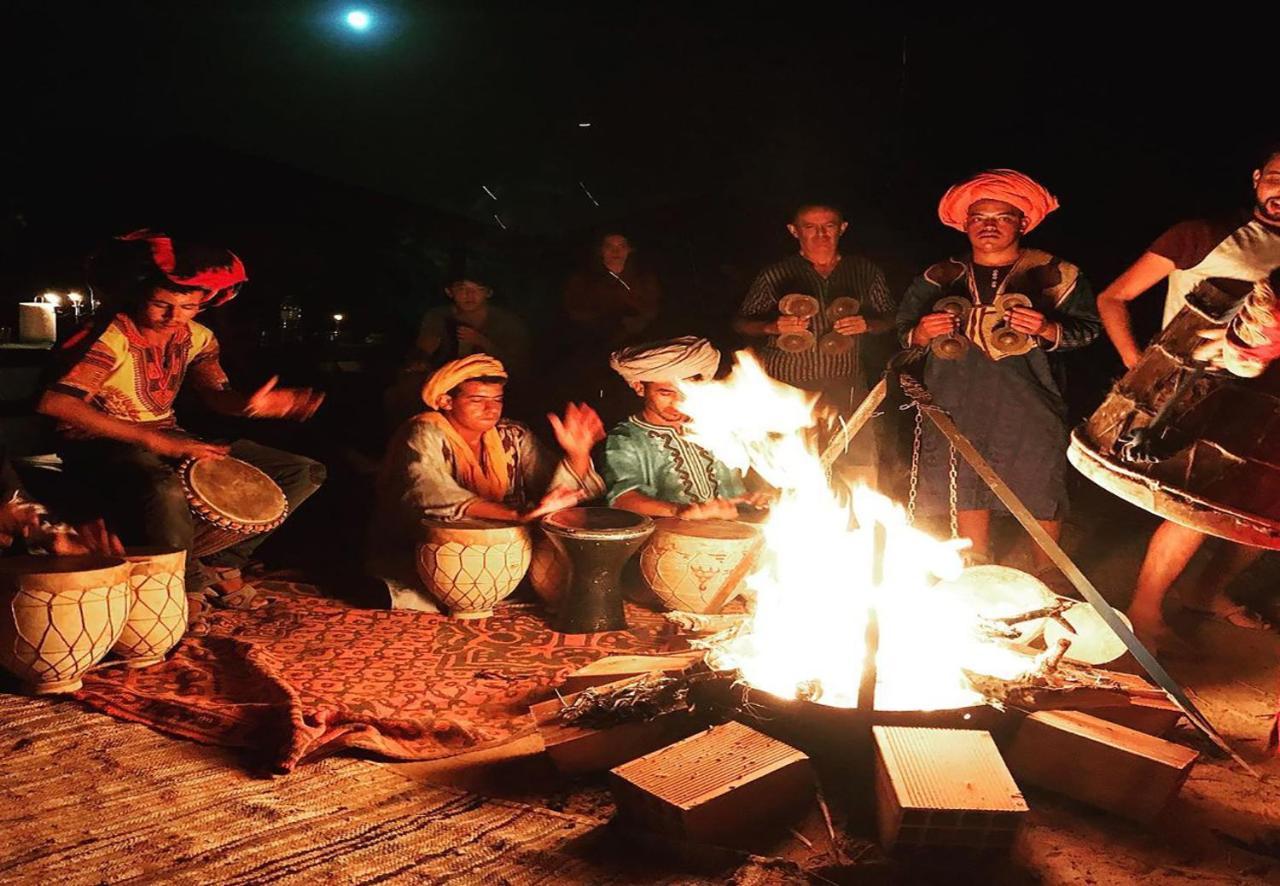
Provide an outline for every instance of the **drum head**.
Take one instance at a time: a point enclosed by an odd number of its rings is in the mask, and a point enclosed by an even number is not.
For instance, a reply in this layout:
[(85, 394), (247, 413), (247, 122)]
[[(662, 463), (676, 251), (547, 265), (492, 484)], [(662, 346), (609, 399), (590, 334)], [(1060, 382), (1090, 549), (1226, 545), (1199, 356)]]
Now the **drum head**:
[(278, 519), (285, 513), (287, 504), (284, 494), (270, 477), (257, 468), (235, 458), (226, 457), (215, 459), (198, 459), (186, 466), (185, 477), (190, 491), (212, 509), (230, 520), (247, 525), (269, 523)]
[(689, 520), (673, 517), (656, 520), (658, 530), (672, 533), (678, 535), (711, 539), (734, 540), (752, 539), (759, 534), (759, 529), (754, 526), (730, 520), (713, 519), (709, 520)]

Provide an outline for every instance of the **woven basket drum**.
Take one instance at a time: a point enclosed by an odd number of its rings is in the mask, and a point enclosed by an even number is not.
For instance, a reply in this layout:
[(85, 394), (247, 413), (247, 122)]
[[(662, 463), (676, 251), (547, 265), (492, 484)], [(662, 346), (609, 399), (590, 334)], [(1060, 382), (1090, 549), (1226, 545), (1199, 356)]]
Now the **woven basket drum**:
[(734, 597), (754, 564), (761, 541), (759, 530), (754, 526), (727, 520), (692, 521), (675, 518), (657, 520), (655, 531), (640, 554), (640, 569), (646, 583), (663, 604), (671, 609), (699, 613), (717, 613)]
[(123, 559), (91, 556), (73, 557), (45, 557), (21, 556), (0, 559), (0, 663), (22, 681), (26, 690), (34, 694), (72, 693), (81, 687), (83, 674), (105, 657), (123, 632), (133, 598), (129, 583), (130, 567)]
[(186, 460), (180, 468), (184, 490), (193, 513), (197, 519), (192, 556), (202, 557), (225, 549), (260, 534), (272, 531), (283, 523), (288, 513), (288, 503), (281, 489), (267, 474), (247, 463), (231, 457)]
[(428, 591), (457, 619), (477, 619), (491, 616), (494, 606), (514, 590), (529, 568), (532, 548), (529, 530), (524, 525), (478, 520), (456, 522), (423, 521), (423, 540), (419, 543), (416, 554), (417, 571)]
[(130, 565), (130, 585), (133, 596), (133, 604), (121, 636), (112, 649), (130, 668), (140, 668), (159, 663), (184, 635), (188, 624), (188, 606), (185, 591), (186, 552), (163, 549), (129, 549), (124, 558)]

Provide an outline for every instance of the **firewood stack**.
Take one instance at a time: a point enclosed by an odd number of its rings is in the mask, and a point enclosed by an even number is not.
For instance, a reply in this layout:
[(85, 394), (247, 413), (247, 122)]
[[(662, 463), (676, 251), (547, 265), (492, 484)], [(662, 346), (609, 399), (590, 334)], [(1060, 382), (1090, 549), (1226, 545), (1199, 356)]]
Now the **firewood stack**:
[[(1039, 654), (1040, 667), (1016, 682), (970, 674), (972, 686), (1010, 720), (1009, 739), (999, 748), (989, 732), (974, 728), (946, 729), (899, 726), (874, 728), (876, 824), (884, 848), (1007, 848), (1027, 811), (1022, 788), (1053, 792), (1137, 821), (1150, 821), (1170, 803), (1184, 781), (1197, 753), (1161, 737), (1175, 726), (1181, 713), (1163, 693), (1137, 676), (1064, 661), (1050, 649)], [(696, 652), (667, 656), (622, 656), (603, 659), (566, 678), (566, 692), (532, 707), (533, 718), (553, 762), (565, 774), (610, 771), (609, 782), (623, 822), (630, 827), (694, 842), (744, 846), (755, 835), (782, 830), (812, 803), (813, 772), (807, 754), (734, 720), (748, 720), (742, 713), (697, 710), (688, 688), (711, 675), (727, 684), (736, 674), (711, 674)]]

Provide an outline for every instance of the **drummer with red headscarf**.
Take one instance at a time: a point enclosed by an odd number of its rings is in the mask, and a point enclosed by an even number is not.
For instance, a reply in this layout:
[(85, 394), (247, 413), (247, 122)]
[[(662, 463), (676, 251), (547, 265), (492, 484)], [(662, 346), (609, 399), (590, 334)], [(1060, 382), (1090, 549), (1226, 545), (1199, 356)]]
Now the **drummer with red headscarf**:
[[(1059, 537), (1066, 504), (1066, 412), (1059, 366), (1055, 365), (1053, 354), (1089, 345), (1101, 332), (1094, 297), (1087, 281), (1076, 266), (1046, 252), (1022, 246), (1022, 238), (1058, 207), (1058, 201), (1036, 181), (1011, 169), (986, 171), (947, 190), (939, 205), (940, 221), (968, 235), (968, 253), (933, 264), (910, 285), (900, 306), (896, 325), (903, 345), (928, 348), (923, 380), (937, 401), (1054, 538)], [(959, 536), (971, 539), (974, 561), (990, 560), (990, 513), (1004, 507), (968, 465), (955, 459), (942, 435), (927, 421), (918, 424), (913, 469), (918, 471), (920, 513), (954, 514)]]
[[(178, 427), (172, 404), (185, 382), (212, 411), (236, 417), (307, 419), (315, 412), (324, 397), (308, 389), (281, 388), (274, 378), (250, 395), (233, 390), (220, 364), (218, 341), (211, 330), (194, 320), (202, 310), (229, 302), (248, 278), (242, 261), (228, 250), (181, 242), (147, 230), (120, 237), (96, 258), (95, 268), (107, 307), (94, 324), (69, 339), (61, 350), (62, 368), (39, 402), (38, 411), (57, 420), (61, 455), (67, 471), (85, 490), (94, 493), (110, 524), (126, 544), (191, 550), (196, 527), (175, 465), (183, 459), (232, 456), (252, 464), (270, 476), (284, 492), (291, 511), (317, 490), (325, 478), (324, 466), (309, 459), (244, 440), (220, 446), (186, 434)], [(253, 590), (243, 584), (238, 571), (265, 536), (261, 535), (207, 558), (212, 574), (190, 558), (186, 574), (189, 593), (213, 584), (228, 605), (248, 604)]]

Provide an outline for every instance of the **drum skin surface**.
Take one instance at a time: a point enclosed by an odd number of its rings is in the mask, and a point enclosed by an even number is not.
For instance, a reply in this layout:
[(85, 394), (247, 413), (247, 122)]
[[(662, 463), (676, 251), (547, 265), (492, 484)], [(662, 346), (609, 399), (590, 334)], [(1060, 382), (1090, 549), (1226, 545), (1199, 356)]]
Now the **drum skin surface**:
[(180, 472), (186, 496), (197, 521), (193, 553), (194, 557), (203, 557), (279, 527), (288, 515), (288, 502), (279, 486), (266, 474), (252, 465), (231, 457), (189, 460), (181, 466)]

